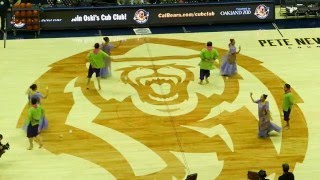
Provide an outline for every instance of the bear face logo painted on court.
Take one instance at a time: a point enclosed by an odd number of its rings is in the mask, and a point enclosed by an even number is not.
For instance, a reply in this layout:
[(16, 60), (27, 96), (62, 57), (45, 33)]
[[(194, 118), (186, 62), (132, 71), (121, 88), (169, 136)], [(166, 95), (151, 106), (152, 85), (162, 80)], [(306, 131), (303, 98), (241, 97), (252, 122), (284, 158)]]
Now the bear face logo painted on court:
[[(281, 174), (280, 165), (284, 162), (288, 162), (293, 170), (295, 163), (303, 163), (308, 141), (308, 131), (303, 114), (298, 105), (293, 109), (292, 120), (297, 128), (293, 128), (279, 136), (265, 139), (257, 139), (257, 129), (256, 106), (249, 107), (249, 92), (243, 92), (242, 87), (255, 82), (258, 88), (263, 88), (269, 92), (269, 99), (275, 121), (281, 118), (279, 114), (283, 91), (282, 87), (283, 83), (280, 78), (262, 66), (258, 60), (239, 54), (237, 60), (239, 67), (239, 75), (227, 80), (218, 75), (218, 71), (213, 71), (213, 81), (207, 86), (198, 85), (198, 73), (199, 51), (204, 47), (203, 43), (183, 40), (156, 38), (142, 38), (138, 39), (129, 39), (121, 46), (113, 51), (112, 77), (103, 81), (102, 91), (90, 90), (85, 89), (86, 76), (87, 70), (83, 60), (87, 52), (75, 55), (52, 64), (52, 68), (37, 80), (52, 87), (50, 97), (42, 102), (50, 123), (48, 131), (43, 133), (45, 144), (44, 148), (55, 154), (69, 154), (96, 164), (105, 169), (117, 179), (184, 179), (187, 167), (204, 179), (242, 179), (246, 176), (247, 170), (258, 170), (262, 168), (271, 173)], [(19, 127), (26, 116), (28, 106), (26, 105), (17, 127)], [(156, 53), (158, 48), (166, 48), (167, 54)], [(222, 56), (226, 51), (222, 49), (217, 49)], [(302, 102), (294, 91), (297, 103)], [(65, 134), (62, 141), (58, 137), (61, 133)], [(141, 50), (145, 49), (148, 54), (144, 56)], [(73, 134), (67, 133), (72, 128)], [(271, 161), (274, 167), (268, 166)], [(200, 160), (203, 166), (198, 165)]]

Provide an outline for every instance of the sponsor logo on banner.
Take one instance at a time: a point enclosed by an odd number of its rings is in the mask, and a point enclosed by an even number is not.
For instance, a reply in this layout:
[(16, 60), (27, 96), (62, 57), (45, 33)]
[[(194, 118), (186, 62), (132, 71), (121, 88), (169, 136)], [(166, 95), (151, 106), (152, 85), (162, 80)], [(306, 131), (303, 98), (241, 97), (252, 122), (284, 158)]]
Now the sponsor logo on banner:
[(225, 11), (221, 11), (220, 14), (222, 16), (235, 16), (248, 15), (252, 14), (251, 9), (251, 8), (246, 7), (244, 8), (237, 8), (234, 10)]
[(103, 14), (93, 14), (81, 15), (77, 15), (71, 19), (71, 22), (77, 23), (80, 22), (91, 22), (108, 21), (126, 21), (127, 19), (127, 15), (126, 13), (118, 14), (107, 14), (101, 13)]
[(143, 9), (140, 9), (136, 11), (134, 15), (134, 18), (133, 18), (137, 23), (141, 24), (145, 24), (148, 20), (149, 16), (149, 12)]
[(255, 10), (254, 16), (255, 15), (260, 19), (264, 19), (268, 17), (269, 13), (270, 10), (268, 9), (271, 9), (263, 4), (260, 4)]

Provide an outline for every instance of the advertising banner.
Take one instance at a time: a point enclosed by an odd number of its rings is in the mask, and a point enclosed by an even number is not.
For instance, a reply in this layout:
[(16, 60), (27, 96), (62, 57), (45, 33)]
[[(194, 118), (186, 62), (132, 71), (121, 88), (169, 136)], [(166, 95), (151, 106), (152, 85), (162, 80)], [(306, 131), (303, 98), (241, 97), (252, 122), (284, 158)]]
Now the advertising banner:
[(271, 2), (251, 2), (247, 3), (238, 3), (216, 4), (199, 4), (195, 5), (185, 4), (163, 5), (125, 6), (86, 8), (79, 8), (73, 9), (69, 8), (59, 9), (44, 9), (41, 15), (40, 25), (42, 29), (72, 29), (95, 28), (133, 27), (163, 26), (170, 25), (188, 25), (205, 24), (228, 23), (255, 22), (269, 22), (274, 20), (274, 4)]

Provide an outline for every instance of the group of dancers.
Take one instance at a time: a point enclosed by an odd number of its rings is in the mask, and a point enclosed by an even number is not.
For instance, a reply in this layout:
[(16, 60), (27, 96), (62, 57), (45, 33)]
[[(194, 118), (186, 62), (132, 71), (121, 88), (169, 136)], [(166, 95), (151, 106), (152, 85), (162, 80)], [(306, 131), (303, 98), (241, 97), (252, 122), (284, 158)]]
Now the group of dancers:
[(48, 127), (48, 121), (45, 116), (45, 112), (42, 106), (41, 105), (41, 99), (45, 99), (48, 97), (49, 91), (48, 86), (46, 89), (46, 94), (44, 95), (38, 91), (38, 87), (37, 84), (32, 84), (29, 88), (27, 92), (29, 103), (28, 118), (25, 120), (23, 128), (26, 131), (28, 140), (29, 140), (29, 145), (28, 150), (32, 150), (33, 148), (33, 141), (35, 141), (39, 143), (39, 147), (40, 149), (43, 145), (42, 140), (40, 133)]
[[(47, 86), (46, 95), (40, 93), (36, 84), (32, 84), (27, 91), (29, 102), (28, 119), (25, 121), (24, 128), (26, 130), (29, 143), (28, 151), (29, 150), (33, 149), (33, 142), (34, 140), (39, 143), (39, 149), (43, 146), (40, 133), (48, 127), (48, 121), (45, 116), (45, 112), (41, 104), (41, 99), (44, 99), (48, 97), (49, 90)], [(89, 52), (86, 59), (90, 62), (88, 73), (87, 89), (89, 89), (89, 83), (93, 73), (95, 73), (98, 81), (99, 91), (101, 88), (100, 81), (100, 77), (105, 78), (111, 75), (110, 51), (114, 48), (120, 45), (122, 41), (116, 46), (111, 44), (108, 37), (104, 37), (104, 43), (101, 44), (97, 43), (94, 45), (94, 49)], [(272, 118), (270, 112), (266, 94), (261, 95), (260, 99), (256, 100), (252, 98), (253, 93), (250, 93), (251, 100), (258, 105), (258, 114), (259, 118), (258, 127), (258, 137), (268, 137), (270, 131), (275, 131), (280, 132), (282, 128), (272, 122), (271, 123)], [(199, 63), (200, 69), (200, 80), (199, 84), (203, 84), (203, 80), (209, 83), (208, 77), (210, 76), (210, 72), (214, 67), (214, 61), (219, 57), (218, 51), (212, 47), (212, 42), (207, 42), (206, 48), (202, 49), (200, 54), (201, 62)], [(235, 46), (235, 40), (230, 38), (229, 49), (227, 54), (222, 57), (222, 64), (220, 68), (221, 75), (226, 76), (231, 76), (237, 73), (236, 56), (242, 48), (240, 46), (238, 52)], [(284, 88), (283, 102), (282, 104), (284, 121), (286, 122), (285, 128), (289, 129), (290, 125), (289, 123), (290, 117), (290, 113), (294, 104), (294, 100), (291, 91), (291, 86), (285, 83)]]
[(89, 52), (86, 58), (89, 62), (90, 63), (88, 71), (87, 82), (87, 89), (89, 89), (89, 85), (91, 78), (94, 72), (96, 76), (98, 84), (98, 89), (101, 90), (100, 77), (102, 78), (106, 78), (110, 76), (111, 76), (111, 59), (110, 61), (111, 50), (121, 45), (122, 41), (120, 41), (115, 47), (114, 45), (110, 43), (110, 41), (108, 37), (103, 37), (104, 43), (100, 44), (95, 42), (94, 49)]
[[(271, 122), (272, 118), (269, 108), (269, 102), (265, 100), (267, 99), (268, 95), (265, 94), (261, 95), (260, 99), (256, 100), (252, 98), (253, 93), (250, 93), (250, 95), (252, 102), (257, 103), (258, 107), (258, 115), (259, 119), (258, 126), (258, 137), (264, 138), (269, 136), (268, 132), (272, 131), (281, 132), (282, 128), (275, 124), (276, 123)], [(199, 64), (200, 68), (200, 75), (199, 80), (200, 78), (199, 84), (202, 85), (204, 80), (209, 84), (210, 71), (215, 67), (214, 63), (217, 59), (219, 55), (217, 50), (212, 47), (212, 42), (210, 41), (206, 43), (206, 48), (202, 49), (200, 55), (201, 60)], [(237, 73), (236, 55), (240, 53), (241, 49), (240, 45), (238, 52), (235, 43), (235, 39), (230, 39), (230, 43), (228, 44), (229, 50), (221, 59), (222, 60), (220, 68), (220, 74), (223, 76), (231, 76)], [(283, 118), (286, 123), (284, 128), (289, 129), (291, 124), (289, 123), (291, 110), (294, 104), (294, 100), (293, 96), (291, 92), (291, 86), (288, 84), (284, 84), (284, 92), (282, 104), (283, 114)]]
[[(48, 127), (48, 121), (46, 118), (44, 109), (41, 104), (41, 99), (47, 99), (49, 92), (48, 86), (46, 89), (46, 94), (39, 93), (37, 84), (32, 84), (29, 88), (27, 92), (29, 103), (28, 118), (25, 120), (23, 128), (26, 131), (27, 137), (29, 141), (29, 145), (28, 150), (33, 150), (33, 142), (36, 141), (39, 145), (40, 149), (43, 145), (42, 138), (40, 134), (44, 130)], [(88, 72), (88, 76), (87, 89), (89, 89), (89, 83), (93, 73), (95, 73), (98, 81), (99, 90), (101, 89), (100, 82), (100, 77), (105, 78), (111, 76), (111, 71), (110, 52), (112, 49), (118, 47), (122, 41), (116, 46), (110, 43), (108, 37), (103, 37), (104, 43), (101, 44), (97, 43), (94, 46), (94, 50), (90, 51), (87, 56), (87, 60), (91, 63), (90, 64)]]
[[(253, 102), (258, 104), (258, 111), (259, 121), (258, 125), (259, 129), (258, 134), (259, 137), (269, 137), (268, 133), (271, 131), (275, 131), (280, 132), (282, 128), (278, 126), (272, 122), (271, 121), (272, 119), (271, 114), (269, 108), (269, 103), (270, 102), (266, 101), (267, 95), (263, 94), (258, 100), (254, 100), (252, 96), (254, 94), (250, 93), (250, 97)], [(285, 129), (289, 129), (290, 127), (290, 114), (294, 104), (294, 98), (292, 93), (290, 84), (286, 83), (283, 88), (284, 92), (282, 102), (283, 115), (283, 119), (286, 123), (284, 127)]]
[[(218, 58), (219, 55), (217, 50), (213, 48), (211, 40), (206, 44), (206, 48), (202, 49), (200, 55), (201, 60), (199, 64), (200, 68), (200, 79), (199, 84), (202, 85), (204, 79), (208, 84), (209, 82), (208, 78), (210, 77), (210, 70), (213, 70), (215, 66), (214, 63)], [(220, 72), (222, 76), (231, 76), (237, 73), (236, 55), (241, 52), (241, 48), (239, 45), (239, 49), (237, 52), (237, 49), (235, 45), (235, 39), (230, 39), (230, 43), (228, 44), (229, 50), (226, 54), (222, 56), (221, 61), (222, 59), (222, 64), (220, 67)]]

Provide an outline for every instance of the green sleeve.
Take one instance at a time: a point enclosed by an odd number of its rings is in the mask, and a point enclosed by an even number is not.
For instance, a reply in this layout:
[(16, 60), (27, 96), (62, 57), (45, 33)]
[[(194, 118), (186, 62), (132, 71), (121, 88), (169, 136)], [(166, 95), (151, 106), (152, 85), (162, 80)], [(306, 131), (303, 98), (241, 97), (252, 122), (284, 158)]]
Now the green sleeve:
[(108, 58), (110, 56), (108, 54), (102, 51), (104, 53), (102, 53), (104, 58)]
[(218, 51), (215, 51), (214, 56), (214, 60), (216, 60), (219, 56), (219, 55)]
[(204, 54), (205, 53), (201, 50), (200, 55), (200, 57), (203, 61), (205, 59)]
[(28, 113), (28, 117), (25, 121), (25, 125), (27, 125), (31, 122), (32, 116), (31, 109), (29, 109)]
[(292, 95), (290, 95), (289, 98), (290, 105), (293, 105), (294, 104), (294, 100)]
[(29, 122), (33, 117), (32, 116), (32, 111), (33, 110), (29, 109), (28, 114), (28, 118)]
[(90, 54), (91, 53), (88, 53), (86, 57), (86, 58), (89, 62)]
[(43, 122), (43, 117), (45, 117), (45, 111), (41, 106), (41, 115), (40, 122), (38, 123), (42, 124), (43, 123), (42, 120)]

